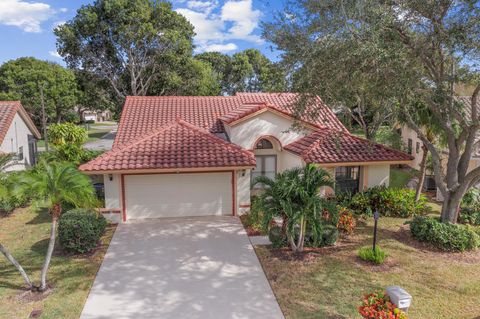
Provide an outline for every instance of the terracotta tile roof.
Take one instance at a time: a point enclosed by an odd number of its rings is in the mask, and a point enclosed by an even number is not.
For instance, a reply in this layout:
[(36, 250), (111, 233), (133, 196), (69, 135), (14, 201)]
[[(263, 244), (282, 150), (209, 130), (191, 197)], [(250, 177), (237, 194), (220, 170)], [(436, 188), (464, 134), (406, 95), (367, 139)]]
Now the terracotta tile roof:
[(85, 164), (80, 166), (81, 171), (107, 171), (126, 170), (159, 169), (202, 168), (225, 167), (255, 167), (255, 159), (253, 153), (245, 150), (240, 147), (223, 140), (209, 132), (179, 119), (147, 134), (142, 138), (112, 150)]
[(40, 138), (40, 134), (36, 128), (34, 124), (21, 104), (20, 101), (0, 101), (0, 144), (2, 143), (13, 120), (17, 112), (21, 112), (20, 113), (23, 119), (34, 135), (38, 138)]
[(283, 147), (284, 149), (302, 157), (308, 163), (330, 164), (335, 163), (372, 162), (395, 161), (409, 161), (413, 159), (410, 155), (369, 141), (352, 135), (348, 133), (325, 129), (321, 129)]
[[(214, 133), (223, 133), (224, 129), (221, 117), (234, 114), (236, 109), (247, 107), (246, 104), (258, 104), (265, 103), (282, 111), (289, 114), (294, 114), (293, 104), (298, 100), (298, 94), (290, 93), (246, 93), (233, 96), (186, 96), (127, 97), (123, 110), (116, 138), (114, 144), (114, 148), (121, 146), (143, 136), (148, 132), (152, 131), (180, 118), (196, 126)], [(314, 119), (302, 118), (302, 120), (316, 126), (347, 131), (332, 111), (317, 97), (309, 107), (316, 110)]]

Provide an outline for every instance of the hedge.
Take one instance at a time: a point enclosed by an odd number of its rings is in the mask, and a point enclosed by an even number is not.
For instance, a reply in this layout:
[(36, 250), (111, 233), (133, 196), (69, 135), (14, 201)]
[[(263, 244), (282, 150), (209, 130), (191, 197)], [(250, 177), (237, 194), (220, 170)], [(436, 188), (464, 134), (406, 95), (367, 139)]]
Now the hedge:
[(443, 223), (438, 219), (425, 216), (416, 216), (410, 223), (411, 234), (420, 241), (429, 243), (440, 249), (447, 251), (462, 251), (475, 249), (480, 247), (480, 236), (473, 227), (469, 226), (447, 223)]

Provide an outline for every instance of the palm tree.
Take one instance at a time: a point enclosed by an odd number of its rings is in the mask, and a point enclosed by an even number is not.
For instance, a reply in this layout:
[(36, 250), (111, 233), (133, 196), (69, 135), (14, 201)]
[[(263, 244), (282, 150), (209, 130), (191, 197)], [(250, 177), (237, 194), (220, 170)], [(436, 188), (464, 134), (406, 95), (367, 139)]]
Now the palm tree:
[(97, 202), (94, 189), (89, 178), (80, 172), (71, 163), (43, 163), (43, 169), (35, 170), (23, 175), (19, 180), (16, 192), (23, 194), (29, 194), (32, 198), (32, 208), (47, 208), (52, 220), (49, 243), (44, 264), (41, 273), (41, 283), (38, 290), (43, 291), (47, 288), (46, 284), (47, 274), (55, 244), (57, 222), (62, 213), (62, 205), (67, 203), (76, 207), (94, 207)]
[[(13, 154), (0, 154), (0, 201), (8, 199), (9, 195), (9, 190), (7, 186), (8, 185), (7, 178), (6, 174), (4, 173), (5, 169), (9, 166), (14, 156)], [(33, 285), (29, 277), (23, 268), (19, 263), (0, 242), (0, 251), (5, 257), (19, 272), (23, 278), (28, 287), (28, 289), (32, 289)]]
[[(268, 225), (274, 216), (281, 216), (284, 222), (283, 227), (286, 231), (287, 239), (293, 252), (299, 252), (303, 251), (306, 232), (309, 225), (312, 230), (312, 234), (315, 239), (321, 237), (321, 217), (323, 210), (329, 206), (324, 198), (319, 195), (320, 188), (326, 186), (333, 187), (333, 180), (327, 171), (319, 168), (312, 164), (309, 164), (302, 168), (293, 168), (277, 175), (275, 181), (265, 177), (259, 177), (255, 179), (254, 184), (260, 183), (265, 185), (265, 191), (260, 196), (258, 200), (258, 208), (264, 212), (264, 225)], [(298, 228), (298, 237), (296, 234)]]

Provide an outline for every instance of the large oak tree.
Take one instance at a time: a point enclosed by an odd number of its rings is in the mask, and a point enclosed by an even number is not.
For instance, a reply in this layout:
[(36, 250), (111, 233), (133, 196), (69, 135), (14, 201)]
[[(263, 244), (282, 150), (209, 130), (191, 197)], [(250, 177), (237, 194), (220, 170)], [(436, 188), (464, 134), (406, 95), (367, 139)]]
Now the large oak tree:
[[(310, 66), (324, 82), (316, 81), (312, 86), (333, 96), (332, 100), (344, 103), (336, 92), (342, 90), (339, 85), (330, 86), (327, 75), (336, 78), (335, 70), (348, 73), (343, 75), (345, 79), (356, 78), (357, 66), (349, 62), (359, 53), (344, 46), (345, 41), (351, 39), (356, 48), (374, 52), (359, 60), (361, 70), (359, 86), (350, 81), (344, 83), (346, 94), (356, 93), (358, 87), (369, 95), (382, 87), (386, 97), (393, 97), (396, 102), (392, 105), (382, 102), (383, 108), (391, 107), (390, 112), (398, 111), (403, 114), (409, 126), (415, 130), (431, 154), (436, 182), (444, 198), (442, 210), (442, 221), (457, 222), (460, 202), (466, 191), (480, 181), (480, 167), (469, 171), (469, 164), (480, 143), (477, 138), (480, 128), (479, 100), (480, 86), (480, 6), (478, 1), (464, 0), (439, 0), (417, 1), (413, 0), (369, 1), (352, 0), (348, 1), (323, 1), (303, 0), (291, 4), (293, 9), (286, 14), (280, 15), (275, 23), (265, 25), (265, 35), (285, 51), (284, 60), (300, 69)], [(445, 155), (443, 146), (431, 142), (425, 132), (415, 119), (418, 103), (425, 106), (432, 115), (431, 122), (441, 129), (440, 135), (445, 141), (447, 151)], [(472, 85), (474, 89), (467, 103), (456, 103), (454, 87), (458, 83)], [(384, 81), (375, 81), (373, 86), (369, 80), (380, 79), (389, 73), (388, 67), (395, 72), (394, 77), (384, 77)], [(319, 65), (327, 67), (328, 74), (318, 67)], [(350, 69), (342, 67), (347, 62)], [(446, 156), (445, 166), (441, 161)], [(379, 79), (375, 75), (376, 71), (380, 74)], [(331, 49), (337, 54), (329, 54)], [(337, 50), (343, 46), (345, 51)], [(335, 67), (328, 68), (329, 63)]]
[(134, 95), (161, 94), (163, 89), (153, 85), (161, 75), (178, 66), (171, 62), (182, 61), (173, 57), (192, 56), (194, 28), (184, 17), (172, 10), (171, 4), (163, 1), (149, 0), (97, 0), (91, 4), (82, 6), (73, 19), (55, 29), (54, 32), (57, 37), (57, 46), (59, 54), (63, 57), (69, 67), (73, 69), (80, 69), (91, 72), (108, 81), (117, 98), (121, 100), (128, 95)]

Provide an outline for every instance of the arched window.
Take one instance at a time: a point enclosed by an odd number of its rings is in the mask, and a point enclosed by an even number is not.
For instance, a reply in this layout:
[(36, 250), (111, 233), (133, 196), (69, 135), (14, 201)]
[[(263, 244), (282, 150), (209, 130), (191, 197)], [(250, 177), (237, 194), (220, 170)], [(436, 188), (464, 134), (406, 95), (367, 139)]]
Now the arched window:
[(258, 141), (255, 148), (258, 149), (273, 149), (273, 145), (269, 140), (265, 139), (262, 139)]

